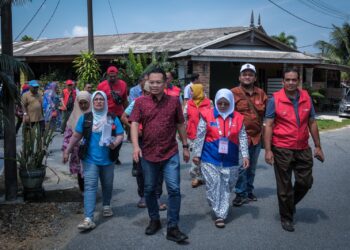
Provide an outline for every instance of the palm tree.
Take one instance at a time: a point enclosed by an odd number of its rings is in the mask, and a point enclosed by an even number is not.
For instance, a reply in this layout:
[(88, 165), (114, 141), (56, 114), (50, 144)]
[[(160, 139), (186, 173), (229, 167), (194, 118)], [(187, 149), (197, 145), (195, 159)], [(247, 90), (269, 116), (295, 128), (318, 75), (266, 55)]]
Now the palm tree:
[(286, 36), (286, 34), (285, 32), (281, 32), (278, 36), (271, 36), (272, 38), (281, 42), (285, 44), (294, 49), (298, 48), (297, 47), (296, 45), (297, 39), (295, 36), (291, 35)]
[(350, 65), (350, 23), (344, 23), (342, 27), (340, 27), (333, 25), (334, 29), (330, 34), (330, 41), (328, 42), (321, 40), (317, 41), (314, 46), (321, 50), (321, 55), (327, 58), (327, 60), (333, 63), (345, 65)]
[(5, 172), (4, 170), (5, 178), (5, 200), (15, 200), (17, 197), (17, 176), (16, 151), (15, 114), (15, 101), (18, 97), (17, 88), (13, 79), (13, 74), (19, 72), (19, 70), (23, 70), (24, 72), (28, 72), (28, 67), (13, 58), (12, 18), (12, 3), (17, 4), (21, 4), (28, 1), (22, 0), (0, 0), (1, 24), (1, 47), (2, 49), (0, 57), (0, 82), (2, 82), (2, 96), (1, 96), (3, 111), (3, 120), (6, 125), (4, 128), (4, 156)]

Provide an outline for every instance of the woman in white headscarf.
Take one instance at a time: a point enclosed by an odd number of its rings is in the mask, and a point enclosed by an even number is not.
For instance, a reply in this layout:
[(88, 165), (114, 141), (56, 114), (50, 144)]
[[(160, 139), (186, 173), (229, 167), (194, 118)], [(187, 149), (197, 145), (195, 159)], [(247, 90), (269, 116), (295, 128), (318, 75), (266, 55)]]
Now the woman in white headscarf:
[[(91, 94), (86, 91), (81, 91), (77, 96), (74, 103), (74, 107), (72, 112), (67, 122), (66, 128), (65, 129), (62, 150), (64, 152), (68, 145), (73, 134), (76, 125), (79, 119), (82, 114), (87, 113), (91, 111)], [(83, 192), (84, 188), (83, 171), (81, 162), (78, 153), (79, 146), (77, 144), (73, 147), (69, 163), (70, 174), (77, 174), (78, 184), (81, 192)]]
[(83, 222), (78, 225), (78, 229), (82, 231), (91, 230), (96, 226), (93, 220), (96, 202), (96, 195), (98, 187), (98, 181), (100, 178), (102, 189), (102, 200), (103, 206), (102, 215), (105, 217), (113, 216), (113, 211), (110, 204), (112, 196), (114, 173), (114, 160), (112, 157), (116, 155), (114, 151), (123, 139), (124, 130), (118, 118), (114, 118), (108, 114), (108, 107), (106, 94), (100, 90), (93, 93), (91, 100), (92, 104), (92, 112), (81, 115), (76, 125), (74, 133), (67, 148), (64, 152), (63, 159), (63, 163), (67, 162), (75, 144), (83, 138), (81, 148), (81, 152), (80, 157), (83, 163), (84, 183), (84, 212), (85, 218)]
[(206, 183), (207, 197), (209, 204), (212, 208), (216, 216), (215, 225), (219, 228), (225, 227), (225, 220), (228, 214), (230, 203), (230, 194), (234, 189), (238, 176), (240, 151), (243, 159), (243, 167), (246, 168), (249, 166), (249, 159), (247, 135), (243, 123), (243, 116), (234, 111), (234, 97), (231, 91), (227, 89), (220, 89), (217, 93), (215, 99), (215, 107), (201, 112), (201, 116), (197, 130), (197, 137), (194, 142), (193, 152), (194, 154), (193, 162), (198, 165), (201, 164), (201, 170)]

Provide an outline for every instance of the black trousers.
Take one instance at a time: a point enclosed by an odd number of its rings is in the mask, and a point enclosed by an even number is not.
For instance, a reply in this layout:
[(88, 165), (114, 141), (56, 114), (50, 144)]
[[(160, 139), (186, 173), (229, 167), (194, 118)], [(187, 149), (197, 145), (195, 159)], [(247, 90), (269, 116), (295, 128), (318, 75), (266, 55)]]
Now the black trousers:
[[(293, 221), (293, 216), (296, 204), (301, 201), (311, 187), (313, 182), (312, 172), (313, 160), (311, 148), (303, 150), (293, 150), (284, 148), (272, 147), (272, 149), (274, 156), (274, 169), (276, 180), (280, 216), (282, 221)], [(295, 181), (292, 185), (292, 172), (294, 172)]]

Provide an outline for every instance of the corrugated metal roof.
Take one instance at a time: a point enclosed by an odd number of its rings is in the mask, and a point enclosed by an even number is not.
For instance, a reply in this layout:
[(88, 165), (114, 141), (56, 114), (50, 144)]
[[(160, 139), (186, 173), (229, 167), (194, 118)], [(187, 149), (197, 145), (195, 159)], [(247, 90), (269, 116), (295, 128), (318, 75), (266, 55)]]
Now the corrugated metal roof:
[[(289, 61), (296, 61), (306, 63), (321, 63), (323, 59), (303, 54), (299, 52), (292, 52), (274, 51), (252, 50), (229, 50), (207, 49), (202, 49), (201, 51), (195, 50), (189, 54), (194, 60), (199, 57), (205, 57), (208, 61), (208, 57), (213, 58), (219, 57), (225, 60), (225, 58), (232, 58), (236, 61), (239, 61), (240, 58), (244, 61), (247, 59), (255, 59), (256, 61), (275, 62), (280, 60), (284, 62)], [(174, 57), (180, 56), (181, 52), (180, 54)]]
[[(129, 48), (133, 49), (134, 53), (149, 53), (155, 50), (157, 51), (180, 52), (208, 42), (228, 34), (248, 30), (250, 27), (225, 27), (223, 28), (202, 29), (167, 32), (134, 33), (115, 35), (95, 36), (94, 41), (95, 53), (98, 55), (105, 55), (124, 54), (128, 53)], [(79, 55), (81, 51), (86, 51), (88, 47), (87, 37), (76, 37), (72, 38), (66, 38), (50, 39), (27, 42), (14, 42), (14, 56), (18, 57), (39, 56), (54, 56), (75, 55)]]

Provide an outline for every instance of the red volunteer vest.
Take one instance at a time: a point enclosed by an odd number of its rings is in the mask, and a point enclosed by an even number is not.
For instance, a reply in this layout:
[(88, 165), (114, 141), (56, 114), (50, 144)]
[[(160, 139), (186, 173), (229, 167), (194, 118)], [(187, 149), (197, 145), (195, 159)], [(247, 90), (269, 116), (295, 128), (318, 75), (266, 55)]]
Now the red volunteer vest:
[(298, 112), (300, 121), (300, 125), (298, 126), (293, 104), (286, 95), (284, 89), (281, 90), (273, 94), (275, 103), (275, 107), (276, 113), (274, 121), (273, 133), (272, 140), (272, 144), (277, 147), (299, 150), (306, 149), (310, 146), (308, 144), (309, 132), (308, 123), (311, 110), (311, 104), (310, 97), (306, 90), (299, 90), (300, 95), (298, 103)]
[(227, 137), (229, 134), (228, 138), (230, 142), (232, 142), (237, 145), (239, 144), (239, 132), (241, 129), (243, 125), (243, 121), (244, 117), (239, 113), (235, 111), (234, 110), (233, 117), (231, 122), (231, 126), (229, 129), (229, 121), (230, 121), (229, 117), (224, 121), (222, 117), (220, 115), (216, 118), (215, 118), (213, 109), (207, 109), (200, 113), (205, 121), (206, 121), (207, 125), (207, 130), (205, 140), (205, 142), (213, 142), (211, 141), (219, 140), (221, 136), (220, 137), (219, 130), (217, 124), (217, 120), (219, 123), (220, 129), (223, 133), (223, 137)]
[(206, 97), (201, 103), (199, 107), (197, 107), (193, 100), (189, 100), (187, 103), (187, 114), (188, 118), (186, 132), (187, 130), (187, 137), (192, 140), (196, 139), (197, 129), (197, 128), (199, 121), (200, 116), (200, 112), (202, 112), (206, 109), (210, 109), (210, 100)]
[[(64, 107), (63, 105), (62, 110), (66, 110), (66, 106), (67, 106), (70, 94), (69, 90), (66, 88), (64, 89), (63, 90), (63, 101)], [(75, 100), (76, 96), (76, 91), (74, 88), (72, 91), (73, 96), (73, 100)]]
[(180, 96), (181, 90), (181, 89), (176, 86), (173, 85), (172, 88), (168, 88), (164, 89), (165, 94), (169, 95), (170, 96)]

